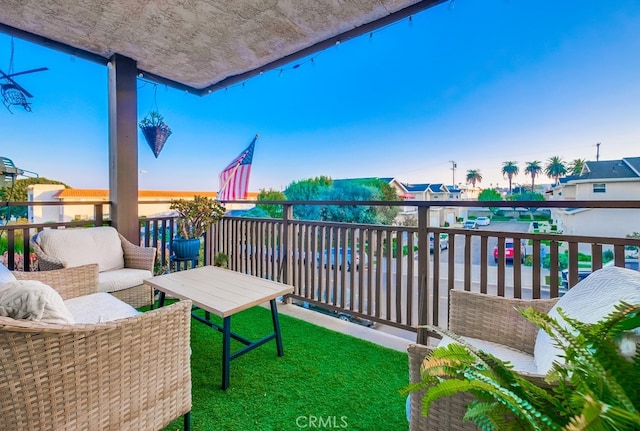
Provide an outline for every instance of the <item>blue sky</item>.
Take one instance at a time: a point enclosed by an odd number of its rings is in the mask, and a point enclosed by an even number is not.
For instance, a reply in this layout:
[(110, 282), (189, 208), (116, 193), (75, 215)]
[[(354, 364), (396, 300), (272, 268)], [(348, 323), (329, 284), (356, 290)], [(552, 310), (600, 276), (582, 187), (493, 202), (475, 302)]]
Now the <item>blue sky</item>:
[[(217, 174), (258, 134), (249, 189), (283, 188), (293, 181), (323, 175), (338, 178), (381, 176), (411, 183), (453, 183), (450, 159), (457, 162), (455, 182), (464, 182), (467, 169), (479, 169), (484, 179), (478, 186), (507, 185), (500, 172), (503, 161), (518, 161), (521, 172), (514, 182), (530, 184), (524, 173), (525, 162), (559, 156), (568, 161), (577, 158), (595, 160), (598, 141), (601, 160), (640, 156), (640, 1), (566, 0), (454, 0), (366, 36), (346, 42), (315, 55), (293, 70), (293, 64), (204, 97), (193, 96), (173, 89), (139, 81), (138, 111), (140, 118), (157, 107), (173, 131), (157, 160), (139, 133), (139, 189), (188, 190), (218, 190)], [(0, 106), (0, 155), (12, 159), (17, 166), (66, 183), (75, 188), (108, 188), (107, 67), (15, 39), (14, 72), (45, 66), (49, 71), (17, 77), (17, 81), (34, 95), (31, 114), (16, 108), (13, 115)], [(0, 34), (0, 68), (6, 71), (10, 63), (10, 37)], [(545, 177), (536, 182), (552, 182)]]

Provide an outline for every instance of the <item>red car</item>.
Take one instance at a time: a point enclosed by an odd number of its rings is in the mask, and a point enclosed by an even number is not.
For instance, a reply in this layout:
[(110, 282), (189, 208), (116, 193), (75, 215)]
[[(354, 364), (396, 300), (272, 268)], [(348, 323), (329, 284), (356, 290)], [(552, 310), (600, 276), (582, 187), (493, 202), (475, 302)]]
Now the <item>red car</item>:
[[(506, 239), (505, 246), (505, 261), (513, 263), (514, 259), (514, 244), (512, 239)], [(498, 246), (496, 245), (493, 252), (495, 264), (498, 262), (499, 254)], [(521, 245), (521, 262), (524, 263), (525, 261), (526, 253), (525, 249), (523, 245)]]

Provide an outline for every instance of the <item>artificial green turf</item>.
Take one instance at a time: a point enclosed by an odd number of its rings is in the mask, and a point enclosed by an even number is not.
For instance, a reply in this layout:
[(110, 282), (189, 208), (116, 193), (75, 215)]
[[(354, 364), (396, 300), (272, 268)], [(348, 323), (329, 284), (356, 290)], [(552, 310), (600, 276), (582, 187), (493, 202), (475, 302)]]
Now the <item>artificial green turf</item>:
[[(398, 391), (408, 383), (408, 361), (406, 353), (396, 351), (284, 315), (280, 315), (285, 355), (277, 357), (275, 340), (231, 361), (230, 387), (225, 391), (221, 390), (221, 333), (192, 319), (191, 341), (192, 351), (192, 385), (193, 407), (191, 415), (191, 428), (195, 431), (222, 430), (226, 431), (328, 429), (379, 431), (408, 430), (405, 412), (405, 399)], [(253, 341), (272, 332), (270, 310), (260, 307), (255, 307), (232, 317), (232, 330)], [(179, 418), (166, 427), (165, 431), (183, 430), (183, 420)], [(232, 352), (243, 345), (232, 339)]]

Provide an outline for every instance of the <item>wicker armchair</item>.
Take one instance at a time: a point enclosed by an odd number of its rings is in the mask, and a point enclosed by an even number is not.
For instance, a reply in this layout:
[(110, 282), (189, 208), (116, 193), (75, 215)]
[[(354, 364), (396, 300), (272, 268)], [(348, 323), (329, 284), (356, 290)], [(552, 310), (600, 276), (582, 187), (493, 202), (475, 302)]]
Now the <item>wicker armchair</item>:
[[(449, 330), (459, 335), (495, 342), (533, 355), (538, 328), (522, 317), (516, 309), (530, 306), (547, 313), (558, 299), (532, 300), (512, 299), (451, 289), (449, 301)], [(473, 398), (466, 393), (442, 398), (432, 404), (427, 418), (422, 415), (422, 393), (416, 392), (411, 394), (410, 407), (410, 431), (427, 430), (455, 431), (460, 430), (477, 430), (474, 424), (469, 422), (461, 422), (466, 410), (466, 406)], [(431, 347), (415, 344), (408, 347), (410, 382), (417, 382), (421, 380), (420, 367), (423, 360), (431, 351)]]
[[(187, 429), (191, 407), (190, 338), (190, 301), (180, 301), (172, 305), (124, 319), (98, 324), (58, 325), (0, 317), (0, 361), (3, 365), (0, 372), (0, 415), (3, 430), (160, 430), (177, 417), (184, 415)], [(97, 292), (97, 264), (73, 268), (42, 272), (14, 273), (19, 279), (37, 279), (57, 289), (65, 299)]]
[[(148, 271), (153, 274), (156, 252), (155, 247), (144, 247), (133, 244), (117, 232), (120, 241), (124, 258), (124, 268)], [(151, 304), (153, 300), (153, 293), (151, 287), (140, 282), (139, 284), (119, 290), (108, 289), (109, 293), (136, 308)], [(66, 263), (58, 257), (52, 256), (43, 250), (39, 241), (41, 236), (50, 233), (58, 235), (67, 231), (77, 231), (82, 228), (77, 229), (67, 229), (54, 232), (43, 231), (37, 234), (31, 239), (30, 244), (37, 258), (39, 271), (48, 271), (67, 267)], [(106, 229), (106, 227), (88, 228), (85, 230), (96, 229)], [(93, 253), (93, 250), (87, 250), (88, 254)]]

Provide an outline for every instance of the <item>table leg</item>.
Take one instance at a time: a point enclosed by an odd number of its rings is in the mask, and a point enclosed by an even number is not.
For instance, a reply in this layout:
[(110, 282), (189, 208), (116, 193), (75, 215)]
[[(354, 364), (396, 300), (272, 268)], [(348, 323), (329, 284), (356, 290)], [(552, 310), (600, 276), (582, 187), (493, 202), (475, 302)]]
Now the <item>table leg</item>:
[(284, 353), (279, 321), (276, 300), (272, 299), (270, 302), (274, 331), (277, 347), (278, 356), (283, 356)]
[(160, 290), (159, 297), (159, 304), (158, 306), (159, 308), (164, 306), (165, 298), (165, 292), (161, 291)]
[(230, 375), (230, 369), (231, 353), (230, 349), (231, 329), (231, 317), (230, 316), (223, 318), (223, 354), (222, 385), (222, 389), (225, 390), (229, 387)]

